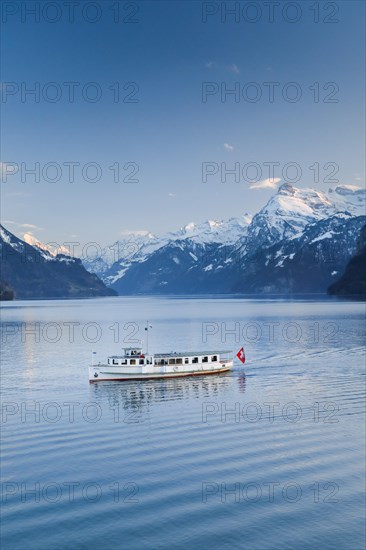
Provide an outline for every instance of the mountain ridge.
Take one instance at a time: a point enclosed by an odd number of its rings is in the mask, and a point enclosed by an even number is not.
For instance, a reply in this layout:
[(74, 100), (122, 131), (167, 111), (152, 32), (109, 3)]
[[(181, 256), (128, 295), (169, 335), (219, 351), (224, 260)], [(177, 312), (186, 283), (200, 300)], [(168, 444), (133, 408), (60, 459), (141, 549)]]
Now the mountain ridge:
[[(226, 220), (208, 220), (198, 224), (191, 222), (176, 231), (169, 232), (159, 237), (148, 231), (125, 232), (122, 238), (109, 247), (104, 248), (101, 255), (82, 259), (85, 268), (100, 277), (107, 286), (123, 294), (155, 294), (238, 293), (299, 293), (306, 292), (325, 293), (327, 288), (344, 269), (355, 250), (355, 245), (361, 226), (366, 220), (366, 190), (352, 185), (338, 185), (325, 192), (310, 188), (299, 188), (284, 182), (253, 217), (249, 214)], [(47, 261), (58, 256), (33, 237), (34, 244)], [(312, 277), (304, 276), (305, 272), (312, 270)], [(333, 264), (330, 270), (329, 257), (333, 257)]]
[[(129, 246), (134, 250), (133, 254), (120, 258), (103, 271), (96, 271), (106, 283), (120, 292), (125, 291), (127, 285), (123, 282), (124, 278), (130, 279), (133, 272), (137, 277), (137, 264), (146, 263), (155, 253), (161, 262), (164, 255), (159, 250), (174, 255), (180, 241), (186, 241), (184, 247), (188, 254), (188, 245), (191, 246), (192, 261), (187, 262), (187, 270), (196, 271), (197, 264), (202, 264), (202, 269), (206, 270), (208, 288), (214, 288), (215, 275), (207, 273), (215, 268), (209, 266), (215, 263), (214, 254), (221, 256), (225, 247), (226, 262), (239, 266), (242, 259), (255, 256), (261, 248), (269, 248), (284, 239), (289, 241), (300, 237), (308, 225), (338, 215), (356, 217), (365, 213), (366, 191), (355, 186), (339, 185), (334, 188), (329, 189), (327, 193), (310, 188), (300, 189), (284, 182), (254, 217), (247, 214), (241, 218), (218, 222), (204, 222), (200, 224), (189, 224), (180, 230), (167, 234), (161, 239), (155, 236), (151, 249), (147, 245), (140, 246), (137, 241), (130, 241)], [(214, 232), (214, 238), (207, 238), (207, 233), (201, 229), (211, 223), (211, 236)], [(213, 255), (212, 261), (204, 265), (204, 257)], [(169, 285), (163, 278), (161, 282), (168, 292)], [(226, 272), (225, 265), (218, 264), (217, 268)], [(89, 262), (86, 267), (93, 270)], [(176, 268), (177, 274), (182, 268)], [(150, 272), (146, 275), (152, 277)], [(233, 274), (228, 278), (233, 279)]]
[(53, 255), (47, 250), (42, 249), (37, 246), (33, 246), (22, 240), (0, 225), (1, 279), (11, 286), (15, 298), (22, 299), (51, 298), (74, 298), (104, 296), (113, 296), (117, 293), (112, 289), (106, 287), (104, 283), (94, 274), (89, 273), (84, 267), (80, 259), (61, 254)]

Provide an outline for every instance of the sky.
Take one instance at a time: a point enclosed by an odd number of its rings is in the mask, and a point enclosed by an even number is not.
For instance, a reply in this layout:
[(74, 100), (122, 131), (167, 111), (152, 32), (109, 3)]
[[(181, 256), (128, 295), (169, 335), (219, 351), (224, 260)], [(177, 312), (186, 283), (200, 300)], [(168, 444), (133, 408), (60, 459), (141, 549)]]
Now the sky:
[[(228, 218), (258, 211), (281, 184), (288, 180), (298, 187), (312, 187), (324, 191), (338, 183), (363, 186), (365, 182), (364, 151), (365, 146), (364, 105), (365, 82), (364, 27), (365, 4), (360, 1), (270, 3), (272, 14), (267, 2), (237, 2), (161, 1), (120, 2), (105, 0), (98, 2), (25, 2), (2, 2), (1, 147), (1, 200), (3, 225), (19, 236), (28, 231), (44, 242), (98, 242), (102, 247), (114, 242), (128, 231), (148, 230), (158, 235), (193, 222)], [(38, 4), (39, 16), (29, 12)]]

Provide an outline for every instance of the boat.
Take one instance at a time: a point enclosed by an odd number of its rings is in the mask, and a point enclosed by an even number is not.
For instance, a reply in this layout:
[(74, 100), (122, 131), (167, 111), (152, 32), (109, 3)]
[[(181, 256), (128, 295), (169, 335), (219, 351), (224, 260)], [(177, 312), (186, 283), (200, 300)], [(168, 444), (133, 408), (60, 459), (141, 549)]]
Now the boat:
[(229, 371), (233, 366), (232, 351), (219, 351), (175, 352), (166, 353), (144, 354), (141, 347), (134, 347), (132, 348), (124, 348), (122, 355), (117, 355), (109, 356), (105, 363), (92, 364), (89, 368), (89, 381), (93, 382), (109, 380), (136, 380), (170, 378), (201, 375), (216, 374)]

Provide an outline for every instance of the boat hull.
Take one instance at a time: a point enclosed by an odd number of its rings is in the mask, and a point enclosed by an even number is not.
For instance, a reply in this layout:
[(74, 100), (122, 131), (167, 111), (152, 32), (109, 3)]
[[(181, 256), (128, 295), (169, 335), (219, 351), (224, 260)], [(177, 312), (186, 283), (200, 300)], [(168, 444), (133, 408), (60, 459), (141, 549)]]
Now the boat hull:
[(99, 365), (89, 367), (89, 382), (110, 381), (143, 380), (197, 376), (204, 376), (212, 374), (216, 374), (226, 372), (231, 370), (233, 366), (233, 360), (217, 363), (215, 364), (200, 364), (193, 370), (188, 368), (180, 367), (175, 370), (167, 367), (156, 367), (150, 366), (149, 368), (124, 370), (107, 365), (97, 364)]

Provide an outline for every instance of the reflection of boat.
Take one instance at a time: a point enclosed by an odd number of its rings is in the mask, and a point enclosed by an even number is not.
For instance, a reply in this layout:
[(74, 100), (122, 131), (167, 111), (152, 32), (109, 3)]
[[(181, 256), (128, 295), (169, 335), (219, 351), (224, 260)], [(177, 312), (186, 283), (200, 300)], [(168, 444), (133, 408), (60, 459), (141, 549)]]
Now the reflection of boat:
[(216, 400), (220, 398), (225, 399), (225, 394), (229, 393), (233, 391), (233, 378), (224, 374), (213, 376), (170, 378), (155, 380), (134, 380), (126, 381), (122, 384), (113, 381), (98, 383), (98, 379), (90, 387), (92, 401), (103, 402), (107, 399), (110, 407), (121, 411), (146, 413), (150, 410), (150, 405), (158, 403), (173, 401), (194, 400)]
[(104, 380), (136, 380), (162, 378), (172, 378), (198, 375), (215, 374), (228, 371), (233, 367), (233, 360), (230, 351), (212, 351), (190, 352), (176, 353), (178, 352), (151, 354), (142, 354), (142, 348), (126, 348), (123, 355), (108, 357), (107, 363), (101, 363), (89, 366), (89, 382)]

